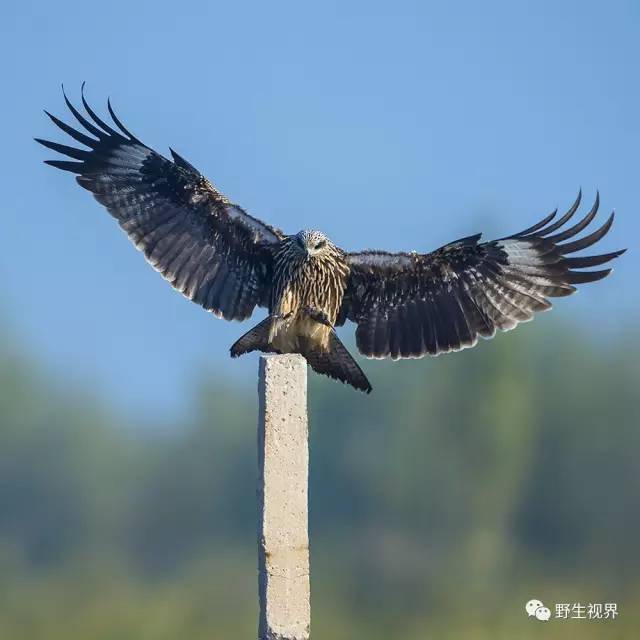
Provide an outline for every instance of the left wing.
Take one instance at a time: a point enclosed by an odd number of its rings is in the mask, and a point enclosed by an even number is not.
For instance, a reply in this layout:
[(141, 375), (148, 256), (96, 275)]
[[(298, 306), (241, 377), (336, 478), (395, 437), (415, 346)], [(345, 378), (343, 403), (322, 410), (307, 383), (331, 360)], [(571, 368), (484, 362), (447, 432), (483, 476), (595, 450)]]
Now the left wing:
[(86, 149), (40, 139), (35, 139), (46, 147), (62, 154), (71, 159), (45, 161), (48, 165), (77, 174), (77, 182), (103, 204), (151, 265), (175, 288), (191, 300), (220, 317), (241, 320), (249, 317), (256, 305), (267, 306), (271, 286), (272, 248), (284, 237), (280, 231), (251, 216), (220, 193), (198, 170), (171, 149), (173, 161), (162, 156), (133, 136), (121, 123), (108, 103), (113, 126), (101, 120), (88, 105), (83, 94), (82, 101), (88, 118), (81, 114), (64, 95), (67, 106), (82, 128), (77, 130), (47, 112), (54, 124)]
[(601, 265), (622, 254), (624, 250), (601, 255), (585, 257), (566, 257), (573, 253), (590, 246), (602, 238), (612, 226), (614, 214), (598, 229), (580, 239), (561, 244), (586, 228), (596, 215), (599, 204), (598, 195), (591, 211), (575, 225), (561, 230), (578, 209), (581, 193), (570, 210), (553, 224), (556, 211), (537, 224), (517, 234), (495, 241), (479, 243), (480, 234), (458, 240), (427, 254), (369, 251), (347, 254), (350, 274), (338, 324), (348, 319), (357, 323), (356, 338), (358, 348), (367, 357), (415, 358), (458, 350), (476, 345), (478, 337), (492, 338), (497, 329), (510, 330), (519, 323), (531, 320), (535, 312), (549, 309), (551, 305), (547, 298), (571, 295), (576, 289), (573, 285), (601, 280), (612, 270), (579, 271), (575, 269)]

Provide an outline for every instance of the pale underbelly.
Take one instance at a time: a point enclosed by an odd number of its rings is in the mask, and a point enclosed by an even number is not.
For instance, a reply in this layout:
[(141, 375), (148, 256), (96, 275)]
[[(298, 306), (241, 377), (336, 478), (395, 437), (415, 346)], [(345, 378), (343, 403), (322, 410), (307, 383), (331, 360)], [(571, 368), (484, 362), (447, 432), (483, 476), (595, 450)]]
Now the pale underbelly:
[(318, 350), (327, 351), (329, 342), (330, 328), (302, 314), (296, 314), (292, 319), (274, 323), (271, 333), (269, 342), (274, 348), (283, 353), (301, 352), (310, 347)]

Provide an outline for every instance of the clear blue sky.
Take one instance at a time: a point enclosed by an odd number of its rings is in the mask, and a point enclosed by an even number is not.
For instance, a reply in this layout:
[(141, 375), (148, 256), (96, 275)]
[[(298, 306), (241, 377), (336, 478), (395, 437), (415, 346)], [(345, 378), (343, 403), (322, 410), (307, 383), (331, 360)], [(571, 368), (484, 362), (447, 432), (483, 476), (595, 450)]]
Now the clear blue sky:
[[(194, 373), (207, 365), (239, 380), (253, 381), (255, 362), (228, 361), (227, 346), (247, 327), (216, 320), (182, 298), (148, 267), (100, 206), (67, 175), (44, 166), (40, 160), (53, 156), (30, 139), (57, 135), (40, 109), (65, 114), (59, 83), (75, 98), (84, 79), (91, 103), (102, 108), (109, 94), (123, 122), (148, 144), (165, 153), (169, 144), (207, 174), (227, 194), (254, 214), (292, 232), (305, 227), (320, 228), (346, 249), (369, 247), (426, 250), (475, 231), (504, 235), (531, 223), (556, 206), (568, 207), (581, 185), (589, 202), (600, 188), (604, 213), (615, 207), (619, 220), (602, 249), (639, 246), (638, 175), (640, 151), (640, 4), (627, 2), (226, 2), (22, 2), (2, 7), (0, 54), (3, 64), (3, 122), (0, 311), (16, 336), (58, 376), (109, 392), (119, 406), (164, 414), (181, 409)], [(638, 250), (618, 261), (614, 277), (558, 304), (556, 315), (582, 326), (606, 324), (616, 331), (638, 310)]]

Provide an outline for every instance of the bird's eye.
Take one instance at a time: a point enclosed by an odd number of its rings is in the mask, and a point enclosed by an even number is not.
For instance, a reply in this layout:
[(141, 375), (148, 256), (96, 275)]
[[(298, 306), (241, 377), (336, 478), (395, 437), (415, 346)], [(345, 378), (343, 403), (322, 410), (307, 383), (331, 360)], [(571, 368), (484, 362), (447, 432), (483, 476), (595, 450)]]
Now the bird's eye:
[(324, 240), (320, 240), (315, 246), (316, 249), (320, 249), (324, 247), (326, 245), (326, 241)]

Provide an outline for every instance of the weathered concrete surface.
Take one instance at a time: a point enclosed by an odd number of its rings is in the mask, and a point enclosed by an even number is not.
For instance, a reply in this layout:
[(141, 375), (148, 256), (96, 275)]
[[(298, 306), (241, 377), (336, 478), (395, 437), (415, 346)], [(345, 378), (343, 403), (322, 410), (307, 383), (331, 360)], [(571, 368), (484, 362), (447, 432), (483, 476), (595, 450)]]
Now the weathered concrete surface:
[(310, 614), (309, 548), (308, 543), (308, 430), (306, 389), (307, 385), (307, 364), (303, 357), (296, 355), (269, 355), (260, 357), (259, 378), (259, 420), (258, 429), (259, 583), (260, 611), (259, 640), (305, 640), (309, 638)]

